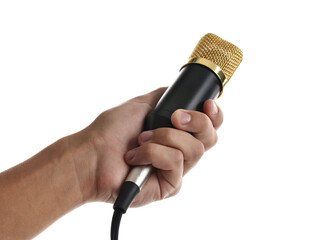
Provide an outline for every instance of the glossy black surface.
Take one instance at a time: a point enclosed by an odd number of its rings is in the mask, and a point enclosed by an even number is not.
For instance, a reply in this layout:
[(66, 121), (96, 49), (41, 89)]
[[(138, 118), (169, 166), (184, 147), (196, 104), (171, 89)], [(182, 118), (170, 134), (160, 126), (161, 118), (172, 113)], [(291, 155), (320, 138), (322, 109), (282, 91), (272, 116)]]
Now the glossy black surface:
[(171, 123), (171, 116), (174, 111), (178, 109), (182, 109), (202, 111), (204, 102), (209, 99), (213, 99), (218, 96), (222, 88), (220, 81), (216, 74), (208, 68), (199, 64), (189, 64), (181, 70), (180, 75), (174, 83), (164, 94), (154, 109), (147, 117), (145, 121), (145, 126), (144, 130), (149, 130), (161, 127), (173, 127)]

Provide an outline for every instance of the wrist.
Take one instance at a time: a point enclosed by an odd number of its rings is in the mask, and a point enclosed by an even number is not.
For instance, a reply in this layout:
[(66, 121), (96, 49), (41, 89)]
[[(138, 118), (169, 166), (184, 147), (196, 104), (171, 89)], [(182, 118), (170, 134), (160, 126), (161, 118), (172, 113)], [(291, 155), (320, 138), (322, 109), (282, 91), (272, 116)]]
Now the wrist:
[(91, 142), (89, 136), (83, 131), (76, 133), (63, 138), (67, 145), (67, 150), (70, 155), (70, 160), (72, 163), (73, 168), (72, 172), (74, 173), (77, 180), (78, 186), (78, 191), (80, 191), (82, 200), (82, 204), (95, 200), (97, 191), (96, 184), (97, 157), (97, 155), (92, 143)]

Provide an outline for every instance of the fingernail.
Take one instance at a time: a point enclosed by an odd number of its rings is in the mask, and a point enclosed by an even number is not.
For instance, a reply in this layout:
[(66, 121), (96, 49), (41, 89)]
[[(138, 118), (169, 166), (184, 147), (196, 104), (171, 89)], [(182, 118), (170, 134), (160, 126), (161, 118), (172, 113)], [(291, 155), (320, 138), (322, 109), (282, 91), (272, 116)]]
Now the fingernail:
[(125, 155), (124, 157), (126, 161), (130, 161), (133, 160), (133, 159), (135, 155), (135, 149), (131, 149), (133, 150), (128, 151)]
[(140, 135), (140, 139), (142, 143), (149, 141), (152, 137), (153, 133), (152, 131), (144, 131), (146, 132), (142, 132)]
[(215, 102), (213, 100), (213, 103), (212, 112), (210, 112), (214, 115), (216, 115), (218, 112), (218, 108)]
[(188, 124), (191, 120), (191, 115), (183, 111), (181, 111), (180, 118), (181, 124), (186, 125), (184, 124)]

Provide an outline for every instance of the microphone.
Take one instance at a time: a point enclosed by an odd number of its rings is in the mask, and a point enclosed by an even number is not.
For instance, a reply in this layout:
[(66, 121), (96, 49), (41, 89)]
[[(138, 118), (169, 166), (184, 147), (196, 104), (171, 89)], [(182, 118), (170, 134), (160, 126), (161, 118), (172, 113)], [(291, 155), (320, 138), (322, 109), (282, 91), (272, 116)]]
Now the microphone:
[[(162, 127), (169, 127), (173, 128), (171, 121), (171, 115), (175, 110), (180, 109), (203, 111), (203, 104), (206, 100), (220, 97), (224, 87), (230, 79), (242, 60), (243, 54), (241, 50), (234, 45), (211, 33), (209, 33), (200, 39), (200, 40), (191, 55), (188, 61), (181, 69), (179, 76), (172, 86), (168, 88), (155, 107), (146, 118), (144, 127), (144, 131), (150, 130)], [(113, 206), (115, 212), (113, 216), (111, 232), (111, 239), (114, 240), (118, 238), (118, 232), (121, 215), (126, 212), (128, 208), (136, 196), (141, 190), (155, 168), (149, 165), (147, 166), (141, 166), (133, 167), (129, 173), (125, 181)]]

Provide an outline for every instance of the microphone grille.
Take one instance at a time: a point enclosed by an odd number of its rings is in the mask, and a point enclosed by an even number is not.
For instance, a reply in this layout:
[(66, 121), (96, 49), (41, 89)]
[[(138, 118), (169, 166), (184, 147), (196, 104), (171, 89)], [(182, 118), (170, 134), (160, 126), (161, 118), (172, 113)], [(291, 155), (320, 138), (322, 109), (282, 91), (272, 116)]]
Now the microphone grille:
[(195, 58), (204, 58), (212, 62), (221, 68), (226, 78), (225, 84), (227, 83), (241, 62), (243, 57), (242, 51), (237, 47), (229, 42), (224, 40), (216, 35), (211, 33), (209, 33), (202, 37), (195, 48), (190, 57), (190, 59)]

